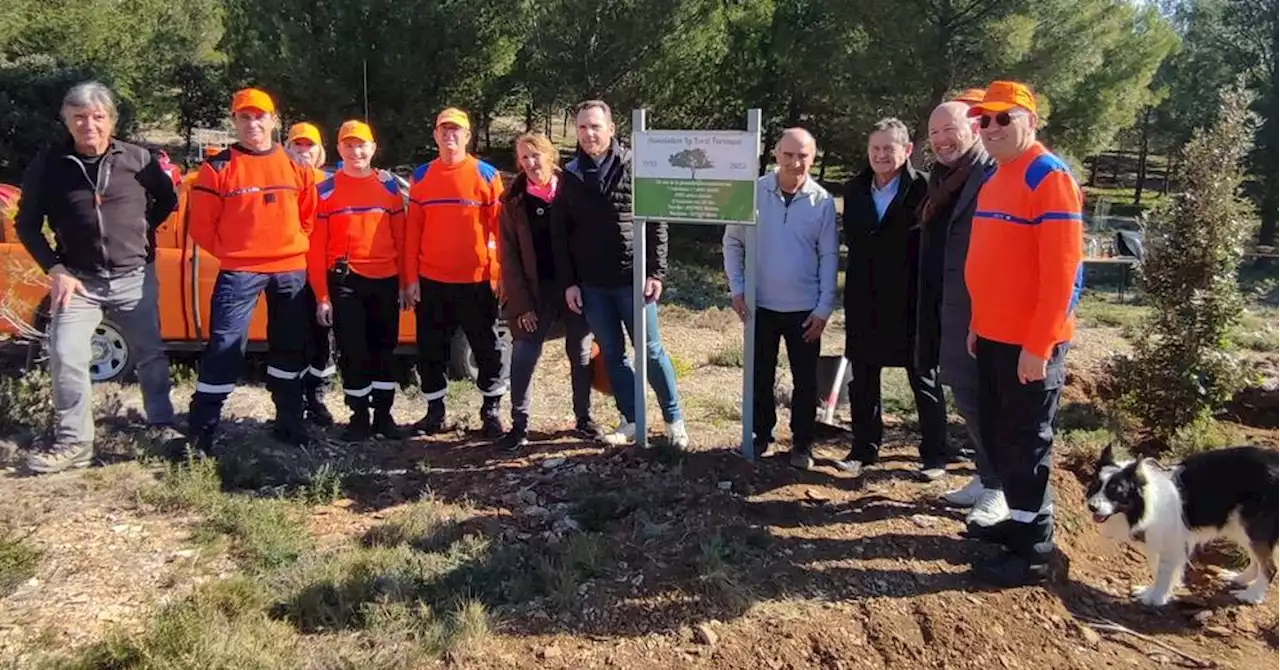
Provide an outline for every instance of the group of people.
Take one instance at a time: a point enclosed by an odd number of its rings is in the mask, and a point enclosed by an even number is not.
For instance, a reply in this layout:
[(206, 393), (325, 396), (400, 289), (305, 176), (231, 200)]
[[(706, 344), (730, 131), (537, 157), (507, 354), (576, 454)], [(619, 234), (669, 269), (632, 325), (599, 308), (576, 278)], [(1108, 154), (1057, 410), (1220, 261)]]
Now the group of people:
[[(1046, 580), (1053, 548), (1052, 506), (1049, 485), (1053, 428), (1083, 275), (1082, 193), (1065, 163), (1036, 140), (1037, 104), (1030, 89), (1019, 82), (995, 81), (985, 89), (970, 89), (934, 108), (927, 132), (935, 163), (927, 174), (909, 162), (914, 148), (906, 125), (893, 117), (874, 124), (867, 141), (868, 168), (844, 185), (842, 226), (847, 255), (844, 296), (853, 445), (836, 467), (855, 476), (876, 462), (882, 438), (881, 369), (905, 367), (919, 414), (921, 477), (938, 480), (956, 456), (947, 446), (944, 386), (950, 387), (974, 448), (975, 476), (964, 486), (942, 496), (947, 503), (968, 508), (966, 535), (1004, 546), (1008, 551), (974, 567), (976, 577), (1002, 586)], [(808, 470), (812, 465), (820, 338), (834, 307), (837, 281), (838, 250), (835, 199), (809, 175), (817, 147), (813, 136), (800, 127), (784, 131), (773, 149), (778, 169), (760, 178), (757, 188), (757, 254), (760, 271), (755, 298), (755, 453), (768, 451), (776, 422), (773, 392), (780, 340), (785, 341), (793, 379), (790, 464)], [(746, 319), (744, 227), (727, 226), (722, 251), (735, 310)]]
[[(337, 135), (339, 167), (326, 170), (323, 137), (313, 123), (294, 124), (282, 146), (274, 141), (278, 118), (272, 97), (256, 88), (237, 91), (229, 107), (236, 143), (206, 156), (190, 191), (186, 230), (193, 242), (220, 262), (209, 313), (210, 328), (184, 435), (174, 427), (167, 360), (159, 337), (154, 232), (177, 206), (174, 184), (150, 151), (112, 137), (118, 110), (110, 89), (91, 81), (69, 91), (60, 110), (71, 139), (38, 155), (25, 173), (17, 223), (20, 239), (52, 281), (50, 336), (56, 424), (51, 441), (27, 461), (31, 471), (46, 472), (87, 465), (93, 457), (89, 372), (92, 333), (105, 315), (120, 325), (134, 350), (149, 421), (159, 441), (184, 440), (202, 452), (213, 452), (223, 405), (241, 372), (249, 323), (262, 294), (267, 306), (267, 386), (275, 408), (274, 437), (292, 445), (308, 443), (307, 421), (325, 427), (335, 421), (322, 400), (328, 379), (340, 370), (344, 400), (352, 415), (342, 434), (349, 441), (402, 436), (391, 413), (396, 388), (392, 364), (402, 310), (415, 310), (420, 384), (428, 409), (413, 431), (427, 436), (445, 430), (446, 369), (453, 332), (461, 328), (477, 361), (483, 434), (513, 451), (527, 446), (533, 371), (554, 325), (562, 322), (570, 364), (577, 434), (616, 445), (635, 439), (633, 375), (622, 331), (630, 331), (632, 242), (630, 153), (615, 140), (611, 109), (602, 101), (585, 101), (578, 110), (578, 154), (562, 171), (554, 144), (535, 132), (515, 140), (519, 174), (508, 189), (495, 167), (469, 154), (471, 121), (464, 111), (449, 107), (435, 118), (434, 138), (440, 155), (414, 171), (406, 194), (395, 176), (372, 166), (378, 148), (371, 126), (357, 119), (343, 123)], [(649, 227), (649, 345), (645, 354), (674, 445), (688, 446), (671, 363), (658, 338), (656, 311), (666, 264), (666, 226)], [(607, 432), (592, 419), (590, 406), (592, 340), (598, 341), (623, 421)], [(500, 309), (510, 325), (514, 348), (508, 370), (497, 328)], [(500, 420), (501, 399), (511, 391), (511, 429)], [(330, 330), (336, 345), (337, 365), (331, 364)], [(43, 233), (47, 219), (53, 243)]]
[[(403, 435), (390, 413), (396, 393), (391, 364), (402, 310), (415, 310), (419, 373), (428, 411), (412, 428), (428, 436), (445, 429), (446, 366), (452, 333), (460, 327), (476, 356), (483, 434), (515, 452), (528, 445), (531, 378), (553, 325), (563, 323), (578, 434), (616, 445), (635, 440), (636, 392), (624, 335), (633, 336), (631, 152), (616, 140), (611, 109), (596, 99), (577, 107), (577, 154), (561, 169), (554, 144), (533, 132), (514, 141), (519, 173), (508, 187), (494, 167), (468, 153), (472, 125), (465, 112), (449, 107), (434, 119), (439, 157), (413, 171), (407, 195), (394, 175), (373, 167), (378, 145), (368, 123), (348, 120), (336, 135), (340, 167), (326, 170), (322, 135), (311, 123), (295, 124), (284, 147), (274, 141), (278, 117), (271, 96), (253, 88), (236, 92), (229, 108), (237, 142), (205, 160), (190, 192), (188, 233), (221, 263), (212, 298), (209, 335), (184, 434), (174, 429), (167, 362), (159, 335), (154, 255), (154, 230), (177, 206), (173, 183), (147, 150), (112, 137), (117, 112), (111, 91), (92, 81), (72, 88), (61, 108), (71, 139), (38, 155), (27, 170), (17, 222), (20, 239), (52, 280), (50, 340), (56, 421), (52, 441), (29, 459), (30, 470), (44, 472), (88, 465), (93, 455), (88, 365), (91, 335), (106, 312), (122, 327), (136, 353), (147, 418), (158, 434), (213, 453), (222, 407), (241, 373), (250, 316), (265, 292), (268, 316), (267, 386), (275, 406), (274, 436), (290, 445), (307, 443), (306, 422), (333, 424), (322, 395), (330, 375), (329, 329), (334, 335), (345, 403), (351, 411), (346, 440)], [(905, 367), (919, 412), (921, 475), (935, 481), (956, 457), (947, 446), (943, 386), (950, 387), (974, 448), (977, 476), (944, 498), (970, 509), (967, 534), (1010, 549), (975, 572), (999, 584), (1044, 580), (1053, 546), (1048, 478), (1054, 419), (1082, 276), (1082, 194), (1065, 164), (1036, 140), (1036, 99), (1023, 83), (998, 81), (939, 104), (929, 118), (929, 141), (936, 163), (928, 174), (913, 165), (910, 132), (897, 118), (878, 121), (867, 138), (868, 168), (844, 186), (843, 236), (848, 253), (844, 299), (854, 441), (837, 468), (856, 475), (876, 463), (882, 439), (881, 369)], [(836, 302), (839, 249), (835, 198), (809, 175), (818, 147), (809, 131), (792, 127), (779, 136), (772, 152), (778, 167), (758, 180), (754, 438), (757, 454), (769, 450), (777, 420), (772, 392), (781, 340), (785, 342), (795, 388), (791, 402), (792, 466), (812, 468), (820, 342)], [(661, 343), (656, 309), (667, 269), (667, 226), (653, 221), (644, 245), (647, 346), (642, 355), (673, 445), (688, 445), (673, 366)], [(622, 422), (604, 432), (590, 416), (592, 339), (600, 348)], [(734, 310), (746, 320), (744, 228), (727, 226), (722, 250)], [(495, 325), (505, 315), (514, 344), (508, 371)], [(501, 398), (511, 392), (511, 429), (500, 418)], [(46, 217), (56, 245), (42, 233)]]

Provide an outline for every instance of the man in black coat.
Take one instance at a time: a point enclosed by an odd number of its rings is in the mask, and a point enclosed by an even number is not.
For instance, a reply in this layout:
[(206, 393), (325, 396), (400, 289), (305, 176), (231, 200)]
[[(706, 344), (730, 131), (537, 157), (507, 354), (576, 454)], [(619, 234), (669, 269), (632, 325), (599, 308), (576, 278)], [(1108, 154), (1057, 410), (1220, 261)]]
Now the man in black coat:
[(930, 481), (943, 477), (949, 454), (945, 444), (946, 414), (944, 400), (936, 369), (918, 370), (913, 362), (917, 312), (917, 283), (920, 231), (917, 210), (926, 193), (928, 175), (914, 169), (908, 161), (912, 148), (907, 128), (901, 121), (891, 118), (878, 121), (868, 139), (869, 168), (847, 183), (844, 196), (844, 233), (848, 254), (845, 291), (846, 351), (851, 373), (849, 392), (852, 416), (853, 441), (850, 453), (837, 467), (856, 476), (868, 465), (875, 464), (883, 437), (881, 385), (881, 370), (886, 367), (905, 367), (915, 397), (921, 430), (921, 474)]

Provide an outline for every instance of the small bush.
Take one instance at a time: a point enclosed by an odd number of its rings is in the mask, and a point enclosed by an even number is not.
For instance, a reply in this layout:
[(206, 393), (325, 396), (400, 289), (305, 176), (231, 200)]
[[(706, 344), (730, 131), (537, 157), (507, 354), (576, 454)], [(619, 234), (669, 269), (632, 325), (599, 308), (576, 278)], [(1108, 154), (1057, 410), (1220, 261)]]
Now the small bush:
[(1180, 460), (1196, 453), (1243, 444), (1244, 440), (1242, 432), (1231, 425), (1208, 418), (1199, 420), (1181, 428), (1173, 437), (1170, 444), (1170, 454), (1175, 460)]
[(705, 598), (719, 606), (726, 607), (736, 611), (743, 611), (755, 596), (752, 587), (742, 579), (742, 569), (738, 566), (743, 557), (740, 548), (719, 534), (713, 534), (699, 542), (699, 551), (694, 567), (696, 590)]
[(26, 372), (19, 377), (0, 376), (0, 435), (5, 435), (29, 431), (42, 432), (51, 424), (53, 413), (51, 380), (47, 372), (41, 369)]
[(289, 503), (279, 500), (247, 498), (238, 496), (229, 498), (212, 516), (201, 523), (197, 530), (196, 538), (208, 542), (223, 534), (231, 540), (233, 554), (244, 568), (251, 570), (266, 570), (278, 568), (296, 561), (310, 546), (311, 542), (306, 528), (297, 517), (297, 510)]
[(192, 386), (196, 383), (198, 374), (196, 370), (193, 366), (177, 363), (173, 363), (170, 367), (170, 382), (175, 387), (188, 387)]
[(461, 529), (458, 523), (464, 514), (461, 510), (451, 507), (428, 494), (401, 511), (389, 522), (370, 528), (363, 537), (363, 542), (366, 546), (383, 547), (394, 547), (405, 545), (424, 551), (436, 551), (444, 549), (461, 537)]
[(306, 505), (328, 505), (343, 497), (345, 473), (328, 461), (309, 473), (307, 483), (301, 487), (298, 493), (299, 500)]
[(690, 361), (668, 351), (668, 355), (670, 359), (677, 380), (685, 378), (694, 371), (695, 367)]
[(21, 537), (9, 529), (4, 529), (0, 534), (0, 598), (8, 596), (20, 585), (30, 579), (34, 574), (44, 553), (29, 544), (26, 537)]
[(1166, 199), (1146, 222), (1146, 254), (1140, 271), (1151, 313), (1136, 330), (1133, 355), (1114, 358), (1108, 371), (1118, 387), (1122, 408), (1138, 417), (1153, 436), (1168, 447), (1182, 431), (1208, 419), (1244, 386), (1245, 376), (1240, 357), (1236, 355), (1229, 336), (1242, 318), (1244, 300), (1236, 282), (1245, 244), (1250, 237), (1256, 217), (1249, 216), (1238, 193), (1243, 176), (1242, 161), (1249, 146), (1253, 128), (1248, 95), (1239, 90), (1224, 91), (1216, 125), (1196, 133), (1184, 149), (1183, 172), (1179, 181), (1187, 190)]
[(112, 668), (141, 670), (292, 670), (300, 667), (301, 646), (299, 638), (287, 625), (270, 619), (262, 609), (263, 597), (255, 583), (243, 577), (235, 577), (202, 585), (188, 599), (163, 607), (147, 624), (144, 630), (134, 633), (114, 631), (103, 641), (82, 652), (78, 658), (62, 667), (86, 670)]
[(187, 511), (210, 515), (225, 503), (226, 498), (222, 491), (217, 462), (212, 459), (188, 455), (184, 463), (178, 464), (166, 464), (159, 485), (139, 490), (139, 496), (142, 501), (166, 512)]
[(708, 358), (708, 363), (713, 366), (731, 368), (742, 368), (745, 364), (743, 351), (741, 345), (729, 345), (712, 353)]

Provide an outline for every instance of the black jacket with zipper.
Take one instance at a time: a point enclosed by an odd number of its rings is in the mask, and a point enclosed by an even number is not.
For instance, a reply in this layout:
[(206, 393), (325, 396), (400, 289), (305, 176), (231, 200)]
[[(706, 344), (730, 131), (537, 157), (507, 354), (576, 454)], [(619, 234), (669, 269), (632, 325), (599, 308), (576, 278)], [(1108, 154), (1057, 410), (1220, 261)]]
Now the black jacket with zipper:
[[(96, 182), (90, 180), (89, 172), (76, 154), (71, 141), (41, 151), (25, 171), (15, 227), (20, 240), (28, 252), (45, 272), (59, 263), (74, 273), (106, 277), (122, 275), (154, 260), (154, 232), (177, 206), (177, 197), (172, 182), (148, 150), (113, 138), (99, 163)], [(42, 231), (46, 217), (56, 244), (52, 247)]]
[[(633, 265), (632, 176), (631, 153), (615, 140), (611, 149), (613, 155), (605, 174), (600, 175), (599, 187), (593, 188), (584, 181), (583, 162), (593, 160), (580, 150), (564, 169), (552, 211), (551, 225), (558, 283), (566, 287), (581, 284), (602, 288), (618, 288), (631, 285)], [(665, 280), (667, 261), (667, 226), (665, 222), (647, 221), (646, 226), (646, 276), (660, 280)]]

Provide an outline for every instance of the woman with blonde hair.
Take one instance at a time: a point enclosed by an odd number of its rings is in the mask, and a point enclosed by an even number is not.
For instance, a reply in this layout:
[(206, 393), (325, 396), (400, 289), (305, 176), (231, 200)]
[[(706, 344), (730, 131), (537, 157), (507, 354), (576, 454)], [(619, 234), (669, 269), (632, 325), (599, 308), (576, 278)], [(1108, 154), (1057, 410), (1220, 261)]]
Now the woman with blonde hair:
[(570, 363), (573, 404), (576, 420), (576, 432), (585, 439), (597, 439), (601, 431), (590, 415), (591, 369), (590, 359), (592, 338), (584, 317), (567, 309), (563, 296), (565, 288), (557, 284), (552, 250), (551, 209), (559, 183), (558, 151), (544, 135), (528, 132), (515, 140), (515, 150), (520, 173), (503, 196), (500, 218), (500, 239), (502, 282), (506, 301), (502, 310), (511, 330), (514, 345), (511, 366), (512, 428), (499, 443), (505, 450), (518, 451), (527, 446), (531, 380), (544, 343), (557, 319), (564, 321), (566, 353)]

